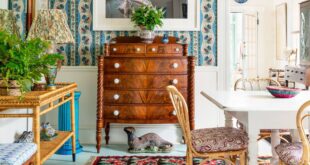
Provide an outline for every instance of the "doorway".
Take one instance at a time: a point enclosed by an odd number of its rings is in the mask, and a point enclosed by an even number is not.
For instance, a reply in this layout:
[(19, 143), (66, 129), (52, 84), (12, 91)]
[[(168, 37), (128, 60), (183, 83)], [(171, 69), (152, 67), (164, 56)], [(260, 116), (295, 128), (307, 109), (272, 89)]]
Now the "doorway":
[(232, 87), (235, 81), (241, 78), (253, 78), (258, 77), (258, 43), (259, 43), (258, 39), (258, 35), (259, 21), (257, 12), (229, 12), (230, 26), (230, 60), (231, 58), (230, 66), (231, 70), (230, 87)]

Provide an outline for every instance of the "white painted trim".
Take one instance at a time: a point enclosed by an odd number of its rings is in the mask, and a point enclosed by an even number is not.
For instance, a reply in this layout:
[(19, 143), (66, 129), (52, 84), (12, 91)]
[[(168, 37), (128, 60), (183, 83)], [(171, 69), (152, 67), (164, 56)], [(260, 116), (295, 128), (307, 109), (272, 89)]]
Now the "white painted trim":
[[(93, 3), (93, 22), (94, 20), (93, 29), (96, 31), (118, 30), (122, 31), (127, 30), (131, 31), (135, 31), (138, 29), (134, 27), (134, 26), (130, 19), (124, 18), (106, 18), (106, 12), (105, 8), (106, 0), (94, 0)], [(155, 30), (164, 31), (164, 30), (175, 31), (199, 31), (200, 29), (200, 0), (188, 0), (188, 11), (196, 11), (194, 12), (188, 12), (188, 18), (186, 19), (164, 19), (163, 21), (164, 25), (160, 28)]]
[(229, 61), (227, 61), (228, 57), (227, 59), (228, 54), (227, 53), (229, 49), (229, 28), (227, 28), (229, 24), (229, 20), (227, 20), (229, 14), (227, 9), (228, 7), (229, 2), (226, 0), (222, 0), (224, 1), (218, 1), (218, 13), (217, 11), (218, 17), (218, 25), (217, 29), (218, 33), (217, 35), (218, 39), (218, 55), (217, 53), (218, 59), (218, 89), (221, 90), (225, 90), (229, 89), (229, 81), (227, 80), (227, 76), (229, 76)]
[(67, 72), (73, 72), (77, 71), (84, 72), (97, 72), (98, 68), (97, 70), (97, 66), (62, 66), (61, 69), (62, 71)]
[(0, 9), (8, 9), (8, 0), (1, 0), (0, 3)]

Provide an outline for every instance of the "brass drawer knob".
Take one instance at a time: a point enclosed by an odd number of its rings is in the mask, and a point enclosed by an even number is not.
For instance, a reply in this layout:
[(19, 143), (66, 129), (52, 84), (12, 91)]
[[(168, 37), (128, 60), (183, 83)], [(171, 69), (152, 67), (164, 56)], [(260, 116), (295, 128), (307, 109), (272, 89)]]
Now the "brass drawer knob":
[(177, 69), (179, 65), (177, 64), (179, 63), (173, 63), (173, 65), (172, 65), (174, 69)]
[(173, 85), (177, 85), (178, 84), (178, 80), (177, 79), (173, 79), (172, 82)]
[(114, 80), (114, 84), (119, 84), (120, 83), (120, 79), (116, 78)]
[(181, 50), (178, 48), (176, 48), (175, 51), (178, 52)]
[(116, 94), (113, 96), (114, 100), (119, 100), (120, 96), (119, 94)]
[(111, 49), (115, 52), (117, 51), (117, 48), (115, 48)]
[(120, 69), (120, 64), (119, 63), (115, 63), (114, 66), (114, 68), (118, 69), (119, 67)]
[(156, 48), (153, 48), (151, 49), (153, 53), (154, 52), (156, 51)]
[(142, 50), (139, 48), (137, 48), (136, 51), (139, 52)]
[(175, 109), (172, 113), (173, 116), (176, 116), (177, 115), (177, 111)]
[(113, 115), (115, 116), (119, 116), (120, 113), (119, 110), (114, 110)]

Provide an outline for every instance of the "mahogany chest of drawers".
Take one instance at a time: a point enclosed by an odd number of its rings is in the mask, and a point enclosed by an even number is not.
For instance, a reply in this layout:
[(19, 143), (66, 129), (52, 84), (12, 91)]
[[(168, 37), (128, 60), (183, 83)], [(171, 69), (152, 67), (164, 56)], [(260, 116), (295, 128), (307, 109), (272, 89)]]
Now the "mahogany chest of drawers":
[(181, 92), (188, 102), (190, 123), (191, 129), (194, 129), (194, 79), (195, 57), (188, 56), (187, 45), (177, 44), (175, 38), (171, 37), (169, 44), (161, 44), (159, 37), (155, 38), (154, 43), (150, 44), (146, 44), (139, 41), (138, 37), (117, 37), (113, 43), (105, 44), (105, 54), (98, 57), (97, 110), (97, 153), (100, 149), (102, 136), (102, 129), (105, 128), (105, 135), (106, 145), (109, 141), (109, 137), (110, 123), (154, 124), (159, 124), (178, 123), (175, 112), (166, 89), (167, 85), (175, 85)]

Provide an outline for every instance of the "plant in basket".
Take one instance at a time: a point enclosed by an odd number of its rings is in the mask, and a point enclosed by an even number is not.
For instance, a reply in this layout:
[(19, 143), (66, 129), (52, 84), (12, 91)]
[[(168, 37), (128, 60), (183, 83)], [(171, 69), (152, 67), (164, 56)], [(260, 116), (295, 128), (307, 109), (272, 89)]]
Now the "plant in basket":
[(57, 61), (63, 59), (63, 56), (59, 54), (47, 54), (46, 51), (48, 48), (50, 43), (42, 40), (38, 38), (33, 39), (24, 41), (15, 35), (9, 33), (5, 31), (0, 31), (0, 95), (20, 96), (24, 93), (30, 90), (33, 83), (40, 81), (43, 74), (48, 74), (49, 70), (49, 66), (55, 65)]

